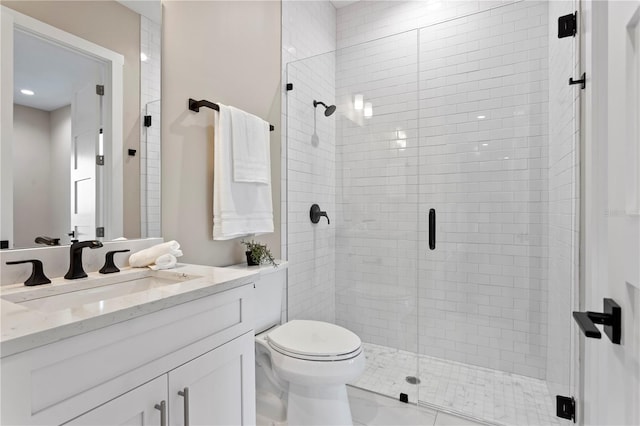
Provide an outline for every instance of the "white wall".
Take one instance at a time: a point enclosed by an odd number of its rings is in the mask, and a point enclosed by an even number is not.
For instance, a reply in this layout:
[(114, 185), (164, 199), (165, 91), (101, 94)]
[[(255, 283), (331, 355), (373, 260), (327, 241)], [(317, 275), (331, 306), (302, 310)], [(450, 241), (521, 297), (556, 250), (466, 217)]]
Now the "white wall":
[(13, 151), (14, 189), (14, 218), (19, 219), (14, 222), (14, 246), (19, 247), (25, 247), (34, 246), (34, 238), (39, 235), (49, 235), (52, 223), (50, 212), (51, 201), (50, 196), (50, 165), (51, 157), (49, 112), (14, 104), (14, 147)]
[(184, 262), (217, 266), (246, 262), (243, 249), (238, 240), (212, 241), (213, 161), (213, 111), (204, 107), (198, 114), (187, 109), (188, 98), (204, 99), (238, 107), (263, 118), (275, 126), (275, 131), (271, 133), (271, 161), (275, 233), (256, 238), (267, 243), (276, 257), (280, 256), (280, 188), (277, 184), (280, 180), (280, 69), (281, 65), (280, 24), (280, 6), (279, 2), (189, 1), (169, 1), (163, 3), (162, 89), (162, 235), (166, 240), (177, 239), (182, 245)]
[(71, 214), (70, 195), (70, 184), (71, 180), (70, 173), (71, 145), (71, 106), (69, 105), (50, 112), (51, 164), (50, 192), (51, 198), (51, 225), (50, 236), (61, 239), (61, 244), (69, 243), (70, 221)]
[[(289, 83), (294, 83), (293, 91), (283, 93), (283, 122), (288, 125), (287, 135), (283, 135), (283, 146), (288, 147), (283, 154), (283, 188), (287, 188), (283, 197), (283, 210), (287, 212), (283, 220), (283, 246), (287, 246), (288, 272), (288, 319), (313, 319), (333, 322), (335, 318), (335, 238), (336, 220), (335, 197), (335, 114), (330, 117), (323, 116), (324, 108), (320, 106), (315, 111), (312, 100), (322, 101), (329, 105), (335, 103), (335, 61), (336, 31), (336, 10), (329, 1), (287, 1), (282, 3), (282, 27), (283, 89)], [(317, 224), (311, 224), (309, 217), (309, 209), (314, 202), (326, 211), (332, 221), (329, 226), (324, 218)], [(315, 58), (295, 62), (299, 58), (306, 58), (311, 56)]]
[(61, 239), (61, 245), (70, 242), (67, 234), (70, 230), (70, 166), (71, 144), (71, 107), (66, 106), (50, 112), (14, 104), (14, 216), (21, 219), (14, 224), (15, 247), (32, 247), (37, 246), (34, 242), (35, 236), (48, 236)]

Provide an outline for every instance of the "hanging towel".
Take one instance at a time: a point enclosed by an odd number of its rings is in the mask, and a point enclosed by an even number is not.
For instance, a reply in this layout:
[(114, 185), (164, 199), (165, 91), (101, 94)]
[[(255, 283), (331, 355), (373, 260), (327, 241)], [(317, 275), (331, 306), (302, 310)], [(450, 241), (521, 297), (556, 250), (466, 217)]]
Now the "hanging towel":
[(213, 194), (213, 240), (226, 240), (253, 234), (269, 233), (274, 231), (269, 156), (265, 154), (265, 159), (267, 171), (267, 183), (261, 183), (235, 182), (233, 178), (232, 140), (231, 117), (230, 108), (219, 103), (220, 111), (214, 113), (214, 171)]
[(270, 171), (268, 166), (270, 151), (269, 153), (270, 132), (269, 123), (256, 116), (234, 107), (229, 106), (231, 117), (232, 150), (233, 162), (233, 178), (235, 182), (250, 182), (268, 184), (270, 179)]
[(153, 264), (148, 267), (153, 270), (157, 270), (170, 269), (175, 267), (177, 263), (177, 260), (175, 256), (167, 253), (158, 257)]
[(173, 240), (168, 242), (159, 244), (132, 254), (129, 259), (129, 263), (131, 267), (145, 267), (154, 263), (156, 259), (165, 254), (170, 254), (176, 257), (184, 255), (180, 249), (180, 245), (177, 241)]

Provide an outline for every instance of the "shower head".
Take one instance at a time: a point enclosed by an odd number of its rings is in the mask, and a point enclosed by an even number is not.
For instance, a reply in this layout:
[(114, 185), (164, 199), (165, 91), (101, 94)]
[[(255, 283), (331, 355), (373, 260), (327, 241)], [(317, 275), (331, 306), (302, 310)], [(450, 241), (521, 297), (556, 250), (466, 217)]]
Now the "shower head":
[(334, 105), (327, 106), (324, 102), (314, 100), (313, 103), (314, 107), (317, 107), (317, 105), (321, 105), (325, 107), (325, 110), (324, 115), (327, 117), (331, 116), (336, 110), (336, 106)]

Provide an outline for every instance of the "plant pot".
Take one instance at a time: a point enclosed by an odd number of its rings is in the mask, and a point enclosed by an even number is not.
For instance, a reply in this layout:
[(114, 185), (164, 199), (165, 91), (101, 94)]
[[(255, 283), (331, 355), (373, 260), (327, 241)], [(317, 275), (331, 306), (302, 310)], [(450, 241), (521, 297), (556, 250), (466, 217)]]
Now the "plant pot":
[(250, 266), (256, 266), (260, 264), (255, 262), (254, 262), (252, 257), (251, 255), (251, 251), (246, 251), (247, 263)]

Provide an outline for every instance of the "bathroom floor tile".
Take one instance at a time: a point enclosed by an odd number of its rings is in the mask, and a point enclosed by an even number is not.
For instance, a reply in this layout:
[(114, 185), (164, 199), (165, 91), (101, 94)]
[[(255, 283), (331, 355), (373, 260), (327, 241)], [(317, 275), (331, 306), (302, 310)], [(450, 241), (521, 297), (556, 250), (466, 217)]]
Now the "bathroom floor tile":
[[(423, 404), (433, 408), (455, 413), (486, 423), (500, 425), (546, 426), (567, 425), (570, 423), (555, 417), (554, 399), (544, 381), (527, 377), (481, 367), (424, 356), (383, 346), (365, 343), (364, 347), (367, 363), (365, 373), (350, 385), (388, 396), (393, 402), (401, 392), (407, 394), (410, 402)], [(408, 376), (417, 376), (421, 381), (419, 385), (411, 385), (404, 379)], [(442, 422), (448, 420), (444, 414)]]

